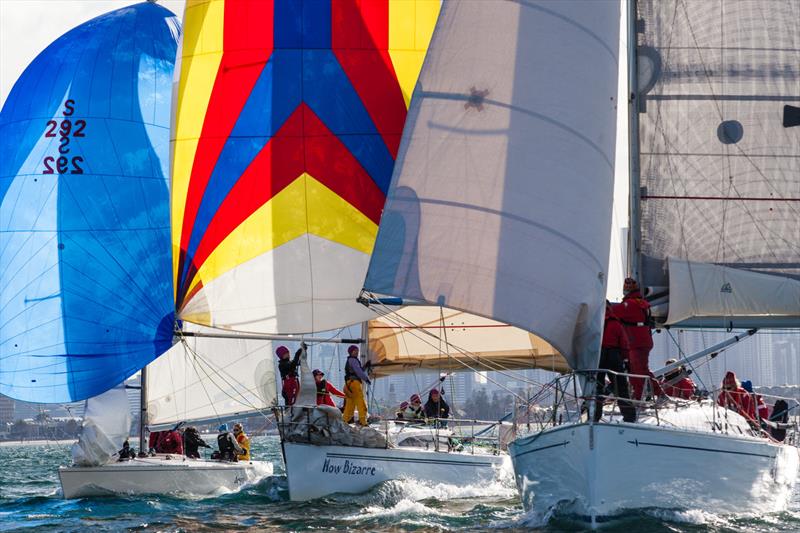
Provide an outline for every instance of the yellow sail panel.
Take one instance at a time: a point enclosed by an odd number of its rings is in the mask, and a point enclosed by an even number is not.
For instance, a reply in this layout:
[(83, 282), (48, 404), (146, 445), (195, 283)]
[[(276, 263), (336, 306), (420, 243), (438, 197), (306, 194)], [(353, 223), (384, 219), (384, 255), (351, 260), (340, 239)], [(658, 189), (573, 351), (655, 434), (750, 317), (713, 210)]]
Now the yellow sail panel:
[(200, 284), (206, 285), (221, 275), (244, 263), (309, 232), (365, 254), (370, 254), (377, 232), (377, 226), (355, 208), (311, 176), (305, 173), (261, 207), (225, 238), (223, 242), (214, 250), (198, 272), (189, 293), (195, 294)]
[(438, 16), (441, 4), (440, 0), (389, 0), (390, 17), (389, 36), (389, 53), (407, 106), (408, 106), (428, 48)]
[(223, 0), (188, 0), (184, 15), (184, 27), (179, 63), (175, 109), (175, 121), (172, 142), (172, 177), (171, 208), (173, 259), (173, 276), (177, 277), (180, 232), (191, 171), (211, 93), (222, 56), (223, 44)]
[(570, 370), (566, 360), (547, 342), (521, 329), (488, 319), (460, 311), (432, 306), (408, 306), (369, 322), (369, 357), (377, 376), (408, 372), (415, 369), (424, 369), (442, 371), (456, 371), (473, 370), (486, 371), (531, 368), (537, 368), (561, 372)]

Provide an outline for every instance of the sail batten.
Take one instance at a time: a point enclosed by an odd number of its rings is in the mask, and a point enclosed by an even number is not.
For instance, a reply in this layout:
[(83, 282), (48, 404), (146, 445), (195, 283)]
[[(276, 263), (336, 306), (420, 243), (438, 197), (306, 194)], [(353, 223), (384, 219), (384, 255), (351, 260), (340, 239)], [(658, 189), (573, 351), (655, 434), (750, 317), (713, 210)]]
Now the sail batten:
[(608, 257), (616, 118), (617, 57), (620, 11), (616, 2), (445, 2), (412, 102), (387, 202), (365, 284), (367, 291), (422, 301), (483, 316), (541, 335), (573, 367), (594, 367), (598, 356)]

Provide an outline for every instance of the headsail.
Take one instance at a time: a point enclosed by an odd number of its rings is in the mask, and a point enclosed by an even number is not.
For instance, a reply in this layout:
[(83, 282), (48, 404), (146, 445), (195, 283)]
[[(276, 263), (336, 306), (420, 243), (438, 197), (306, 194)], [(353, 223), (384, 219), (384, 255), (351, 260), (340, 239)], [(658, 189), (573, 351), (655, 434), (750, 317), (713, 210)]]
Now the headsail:
[[(268, 341), (225, 338), (184, 337), (167, 352), (148, 366), (146, 390), (147, 404), (147, 424), (152, 428), (170, 426), (182, 421), (195, 422), (224, 420), (233, 417), (246, 416), (268, 410), (276, 401), (275, 357), (272, 343)], [(210, 329), (184, 323), (184, 331), (204, 332)]]
[(209, 326), (264, 333), (300, 333), (337, 328), (375, 316), (356, 301), (374, 242), (407, 110), (408, 95), (414, 84), (439, 10), (438, 0), (388, 1), (324, 0), (281, 2), (266, 0), (188, 0), (184, 21), (185, 30), (176, 90), (177, 106), (173, 135), (173, 177), (172, 204), (174, 271), (177, 308), (182, 319)]
[[(800, 324), (800, 298), (786, 306), (786, 296), (800, 292), (800, 126), (791, 117), (800, 113), (800, 5), (796, 2), (764, 2), (760, 0), (741, 0), (734, 2), (696, 2), (680, 0), (639, 0), (638, 9), (643, 31), (638, 38), (640, 106), (642, 282), (647, 286), (670, 287), (669, 324), (695, 324), (709, 326), (766, 326), (790, 318)], [(789, 289), (779, 298), (772, 290), (757, 294), (766, 273), (775, 276), (771, 283)], [(681, 277), (682, 290), (674, 291), (673, 265), (693, 278)], [(751, 270), (762, 274), (750, 276), (731, 270)]]
[(594, 367), (599, 353), (607, 271), (614, 169), (619, 22), (620, 12), (616, 2), (481, 1), (445, 3), (415, 92), (365, 288), (375, 293), (412, 298), (485, 316), (538, 334), (564, 355), (571, 367)]
[(562, 372), (569, 370), (566, 360), (547, 343), (526, 331), (499, 322), (463, 312), (431, 306), (409, 306), (368, 322), (369, 357), (375, 375), (381, 376), (421, 369), (441, 371), (463, 371), (467, 370), (488, 371), (529, 368), (538, 368)]
[(171, 82), (179, 32), (178, 21), (170, 11), (149, 2), (119, 9), (82, 24), (56, 40), (30, 64), (15, 85), (0, 114), (0, 393), (19, 399), (36, 402), (69, 402), (95, 396), (126, 379), (172, 345), (173, 309), (170, 264), (168, 195), (167, 188)]

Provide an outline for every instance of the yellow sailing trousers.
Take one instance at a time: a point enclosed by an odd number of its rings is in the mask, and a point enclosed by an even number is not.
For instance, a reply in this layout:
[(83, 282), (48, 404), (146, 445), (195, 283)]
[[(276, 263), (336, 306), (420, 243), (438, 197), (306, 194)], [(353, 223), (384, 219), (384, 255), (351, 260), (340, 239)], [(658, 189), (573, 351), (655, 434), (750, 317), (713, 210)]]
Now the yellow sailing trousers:
[(344, 421), (347, 422), (352, 418), (357, 408), (359, 415), (359, 424), (363, 426), (367, 426), (367, 408), (364, 397), (361, 380), (352, 379), (347, 381), (344, 388), (345, 396), (345, 407), (343, 415)]

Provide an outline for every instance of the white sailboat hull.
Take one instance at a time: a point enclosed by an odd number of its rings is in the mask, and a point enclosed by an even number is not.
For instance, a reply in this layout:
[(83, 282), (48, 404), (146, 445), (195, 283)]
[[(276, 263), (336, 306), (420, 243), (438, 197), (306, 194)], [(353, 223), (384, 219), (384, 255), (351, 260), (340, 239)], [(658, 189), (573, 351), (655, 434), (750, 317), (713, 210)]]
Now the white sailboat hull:
[(305, 501), (336, 493), (361, 493), (384, 481), (399, 479), (412, 479), (437, 483), (465, 485), (491, 481), (498, 476), (504, 463), (508, 461), (507, 455), (474, 454), (458, 452), (439, 452), (424, 449), (370, 448), (318, 445), (284, 442), (284, 452), (290, 497), (291, 501)]
[(798, 449), (792, 446), (773, 443), (755, 437), (696, 432), (643, 424), (574, 424), (561, 426), (513, 441), (509, 449), (517, 483), (525, 510), (545, 513), (552, 509), (588, 519), (594, 524), (597, 519), (616, 514), (621, 510), (641, 508), (700, 509), (715, 513), (773, 512), (784, 509), (789, 501), (798, 471)]
[(174, 459), (166, 459), (164, 455), (119, 462), (93, 467), (72, 466), (58, 468), (64, 499), (120, 494), (129, 495), (152, 494), (176, 494), (208, 495), (220, 492), (237, 490), (244, 484), (272, 474), (273, 467), (272, 463), (255, 461), (236, 463), (190, 459), (183, 460), (179, 457)]

